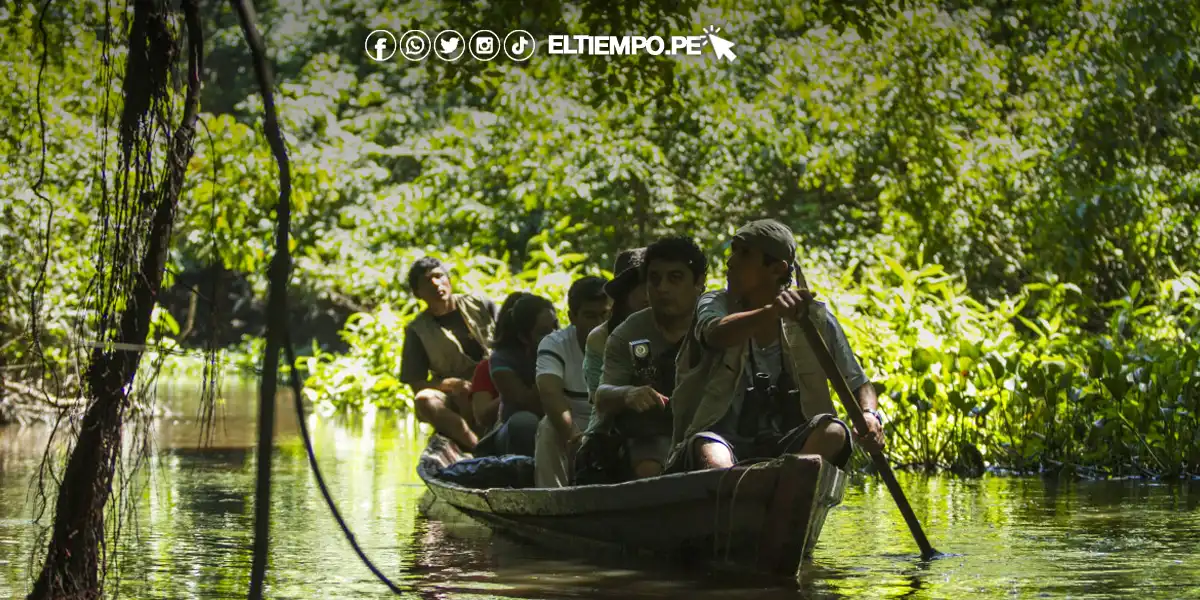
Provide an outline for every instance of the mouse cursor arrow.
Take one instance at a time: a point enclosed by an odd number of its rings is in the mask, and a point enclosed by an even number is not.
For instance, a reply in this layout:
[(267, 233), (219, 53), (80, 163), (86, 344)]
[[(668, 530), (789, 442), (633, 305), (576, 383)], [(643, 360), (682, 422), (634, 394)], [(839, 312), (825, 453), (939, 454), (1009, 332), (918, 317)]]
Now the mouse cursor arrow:
[(724, 39), (715, 34), (720, 32), (720, 27), (710, 26), (704, 30), (718, 60), (722, 59), (732, 61), (738, 57), (732, 50), (734, 43)]

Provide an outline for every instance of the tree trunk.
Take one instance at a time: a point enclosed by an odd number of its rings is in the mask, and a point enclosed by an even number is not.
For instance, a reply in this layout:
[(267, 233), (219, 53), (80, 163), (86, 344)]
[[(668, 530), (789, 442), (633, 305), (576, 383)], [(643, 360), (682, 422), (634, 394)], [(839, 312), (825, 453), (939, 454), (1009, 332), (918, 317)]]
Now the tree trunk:
[[(134, 379), (141, 357), (141, 351), (95, 349), (85, 375), (89, 404), (57, 496), (54, 521), (46, 559), (29, 599), (59, 598), (90, 599), (101, 596), (100, 564), (104, 539), (104, 508), (108, 501), (121, 445), (123, 415), (128, 407), (128, 388)], [(183, 117), (170, 142), (167, 173), (157, 187), (137, 198), (143, 209), (154, 212), (145, 239), (146, 254), (142, 255), (128, 303), (118, 318), (118, 343), (144, 345), (148, 334), (152, 310), (162, 282), (174, 219), (186, 169), (191, 157), (198, 108), (203, 41), (196, 1), (183, 0), (189, 49), (188, 81)], [(153, 89), (129, 80), (147, 76), (138, 61), (166, 61), (172, 54), (162, 45), (171, 43), (165, 7), (152, 0), (136, 0), (130, 35), (130, 49), (126, 80), (127, 107), (138, 106), (147, 111)], [(131, 120), (147, 117), (146, 112), (124, 111), (121, 121), (122, 133), (136, 130), (139, 125)], [(114, 256), (114, 262), (129, 260), (128, 256)], [(140, 93), (143, 97), (129, 98), (133, 93)]]
[(637, 226), (637, 247), (646, 247), (648, 243), (648, 234), (647, 227), (649, 218), (650, 206), (650, 193), (644, 181), (640, 177), (634, 176), (629, 180), (634, 192), (635, 206), (635, 218)]

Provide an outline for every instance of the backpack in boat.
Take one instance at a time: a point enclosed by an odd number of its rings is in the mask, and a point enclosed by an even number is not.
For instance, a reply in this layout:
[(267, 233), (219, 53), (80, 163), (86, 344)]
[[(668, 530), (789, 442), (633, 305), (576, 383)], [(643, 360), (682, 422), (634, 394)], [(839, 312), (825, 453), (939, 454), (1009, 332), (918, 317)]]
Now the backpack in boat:
[(574, 458), (571, 480), (571, 485), (587, 485), (617, 483), (625, 479), (625, 457), (623, 439), (609, 428), (589, 434), (577, 452)]
[(513, 455), (502, 455), (466, 459), (450, 464), (438, 472), (437, 478), (465, 487), (478, 489), (497, 488), (525, 488), (534, 487), (534, 461), (532, 457)]

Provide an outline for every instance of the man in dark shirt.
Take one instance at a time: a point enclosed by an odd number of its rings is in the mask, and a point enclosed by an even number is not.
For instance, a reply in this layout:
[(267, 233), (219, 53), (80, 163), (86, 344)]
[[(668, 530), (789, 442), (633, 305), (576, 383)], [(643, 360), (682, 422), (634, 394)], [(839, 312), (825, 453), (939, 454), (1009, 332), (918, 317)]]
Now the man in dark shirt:
[(415, 262), (408, 274), (408, 285), (416, 297), (425, 303), (426, 308), (406, 327), (401, 367), (400, 380), (411, 387), (415, 395), (414, 406), (418, 419), (432, 425), (437, 432), (452, 439), (465, 450), (472, 451), (479, 440), (470, 404), (471, 381), (476, 365), (485, 357), (484, 348), (490, 346), (498, 312), (495, 304), (489, 299), (469, 294), (455, 294), (448, 274), (442, 262), (430, 257), (424, 257)]

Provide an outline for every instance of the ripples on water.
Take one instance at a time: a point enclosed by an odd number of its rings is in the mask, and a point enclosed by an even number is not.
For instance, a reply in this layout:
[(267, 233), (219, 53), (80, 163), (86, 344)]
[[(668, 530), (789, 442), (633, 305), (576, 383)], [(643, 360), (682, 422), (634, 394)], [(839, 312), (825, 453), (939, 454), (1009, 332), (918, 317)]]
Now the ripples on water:
[[(844, 502), (829, 517), (813, 563), (805, 566), (797, 589), (784, 589), (751, 576), (685, 573), (662, 567), (581, 559), (509, 541), (440, 504), (430, 506), (414, 470), (424, 437), (411, 421), (382, 418), (339, 423), (311, 420), (319, 457), (332, 491), (361, 543), (380, 568), (410, 589), (411, 598), (798, 598), (1026, 598), (1199, 598), (1200, 487), (1129, 481), (1059, 483), (1033, 478), (987, 477), (975, 480), (901, 475), (901, 480), (934, 545), (951, 556), (927, 563), (916, 561), (915, 547), (884, 486), (872, 477), (855, 477)], [(134, 523), (122, 536), (122, 598), (244, 598), (248, 589), (255, 466), (253, 390), (233, 394), (209, 448), (197, 448), (200, 432), (191, 419), (167, 419), (154, 429), (157, 452), (143, 475)], [(272, 552), (268, 582), (270, 598), (391, 598), (355, 557), (326, 510), (308, 468), (289, 403), (281, 402), (273, 497)], [(0, 598), (21, 597), (29, 586), (28, 565), (35, 541), (30, 489), (47, 437), (44, 429), (0, 428)]]

